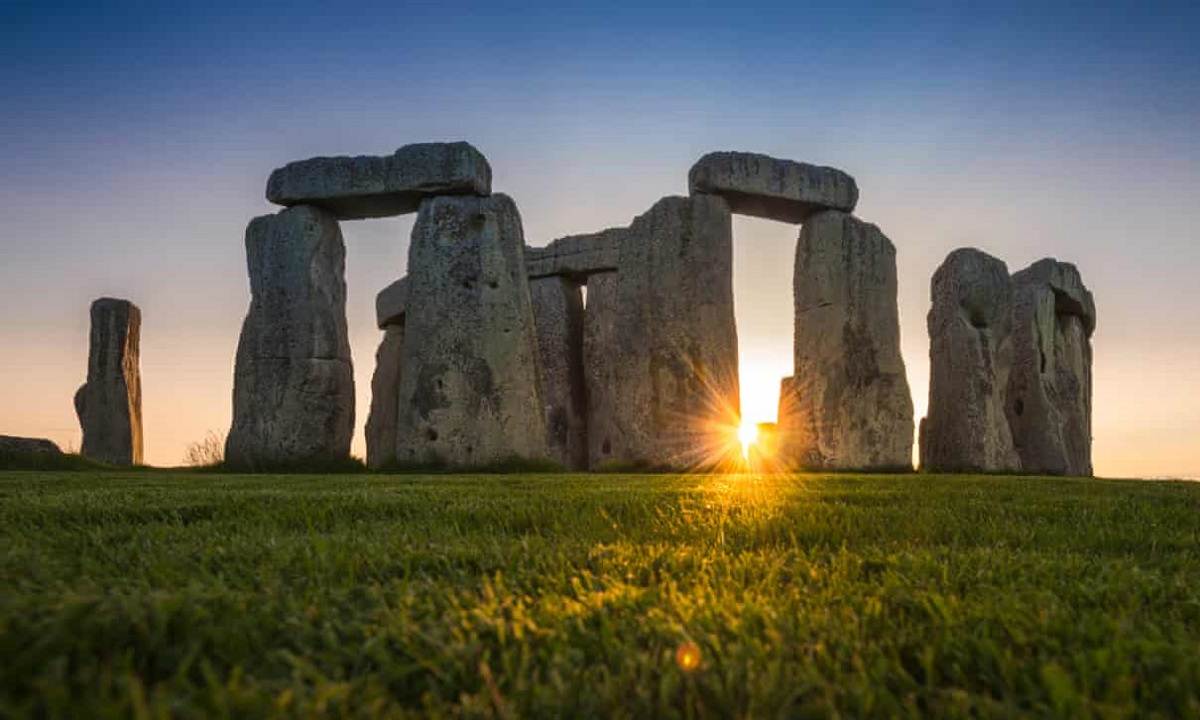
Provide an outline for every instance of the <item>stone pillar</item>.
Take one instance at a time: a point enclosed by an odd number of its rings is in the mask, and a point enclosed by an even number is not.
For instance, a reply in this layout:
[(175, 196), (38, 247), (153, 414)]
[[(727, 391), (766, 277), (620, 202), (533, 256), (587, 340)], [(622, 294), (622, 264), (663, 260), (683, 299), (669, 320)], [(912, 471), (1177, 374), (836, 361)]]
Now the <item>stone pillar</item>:
[(799, 237), (794, 276), (796, 429), (799, 446), (794, 449), (802, 467), (815, 469), (910, 469), (913, 432), (913, 409), (899, 344), (895, 248), (878, 228), (841, 211), (828, 210), (806, 218)]
[(618, 273), (588, 284), (585, 341), (589, 412), (589, 459), (593, 466), (606, 462), (635, 463), (681, 468), (711, 467), (741, 457), (736, 433), (740, 418), (738, 389), (737, 340), (733, 309), (731, 215), (725, 200), (710, 194), (686, 198), (666, 197), (637, 219), (620, 238)]
[(368, 466), (377, 469), (396, 463), (396, 438), (399, 385), (402, 371), (405, 318), (408, 295), (408, 278), (401, 278), (380, 292), (376, 299), (377, 325), (385, 333), (376, 353), (376, 363), (371, 382), (371, 404), (365, 428), (365, 440)]
[(246, 246), (252, 298), (238, 344), (233, 397), (233, 422), (226, 444), (226, 462), (233, 466), (262, 467), (347, 460), (354, 426), (354, 383), (345, 312), (344, 244), (336, 218), (330, 213), (309, 205), (298, 205), (275, 214), (253, 219), (246, 230)]
[(544, 410), (539, 386), (537, 341), (525, 265), (523, 233), (518, 209), (509, 197), (499, 194), (488, 197), (439, 197), (423, 200), (413, 230), (408, 265), (410, 293), (406, 316), (396, 444), (398, 459), (407, 462), (443, 461), (456, 465), (486, 464), (515, 456), (526, 458), (547, 458)]
[(932, 306), (927, 317), (931, 366), (928, 415), (920, 424), (920, 465), (923, 470), (939, 472), (1007, 472), (1021, 469), (1005, 412), (1005, 399), (1012, 359), (1012, 293), (1006, 263), (974, 248), (953, 250), (935, 273), (931, 283)]
[(87, 382), (76, 392), (74, 403), (83, 433), (81, 452), (86, 457), (109, 464), (123, 466), (143, 464), (143, 448), (139, 344), (141, 315), (139, 308), (127, 300), (100, 298), (91, 304)]
[(1084, 285), (1076, 266), (1051, 259), (1044, 259), (1012, 276), (1014, 292), (1014, 361), (1008, 384), (1006, 409), (1016, 449), (1024, 473), (1089, 476), (1093, 473), (1091, 457), (1092, 351), (1090, 340), (1095, 328), (1096, 312), (1092, 295)]
[(552, 458), (572, 470), (587, 470), (586, 393), (583, 374), (583, 299), (579, 284), (562, 277), (546, 277), (530, 280), (530, 291), (538, 339), (542, 399), (545, 409), (548, 448)]

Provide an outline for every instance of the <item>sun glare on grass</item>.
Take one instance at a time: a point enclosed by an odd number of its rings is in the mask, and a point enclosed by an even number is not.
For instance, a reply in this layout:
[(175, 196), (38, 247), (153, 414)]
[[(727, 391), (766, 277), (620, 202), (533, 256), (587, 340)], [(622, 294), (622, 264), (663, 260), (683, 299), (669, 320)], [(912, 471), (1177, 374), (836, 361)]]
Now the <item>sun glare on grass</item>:
[(738, 438), (742, 448), (742, 454), (743, 458), (748, 458), (750, 448), (758, 439), (758, 426), (754, 421), (744, 418), (738, 430)]

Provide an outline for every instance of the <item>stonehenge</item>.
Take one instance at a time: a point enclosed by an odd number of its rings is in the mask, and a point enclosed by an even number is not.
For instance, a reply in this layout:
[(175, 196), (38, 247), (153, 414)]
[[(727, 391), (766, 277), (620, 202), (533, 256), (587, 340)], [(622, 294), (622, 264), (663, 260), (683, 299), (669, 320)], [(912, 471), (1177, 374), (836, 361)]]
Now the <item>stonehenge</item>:
[(141, 465), (143, 461), (142, 408), (140, 365), (140, 336), (141, 314), (139, 308), (127, 300), (100, 297), (90, 307), (89, 357), (86, 383), (75, 394), (74, 405), (82, 430), (81, 454), (91, 459), (117, 466)]
[(1083, 476), (1092, 475), (1091, 451), (1092, 355), (1090, 340), (1096, 321), (1095, 303), (1074, 265), (1047, 258), (1009, 277), (1005, 263), (972, 248), (954, 250), (934, 275), (931, 288), (933, 303), (929, 316), (931, 372), (928, 416), (921, 421), (920, 465), (923, 470), (960, 472), (971, 471)]
[(927, 317), (931, 365), (928, 415), (920, 423), (920, 467), (932, 471), (1015, 472), (1020, 466), (1005, 411), (1005, 400), (1013, 355), (1011, 332), (1013, 299), (1006, 263), (971, 247), (952, 252), (935, 273), (931, 283), (932, 307)]
[(329, 462), (348, 457), (354, 426), (354, 383), (345, 312), (344, 242), (335, 216), (312, 205), (299, 205), (250, 221), (245, 237), (252, 300), (238, 342), (233, 393), (233, 422), (226, 441), (225, 461), (233, 467), (257, 468), (311, 462)]
[[(381, 331), (366, 425), (367, 463), (374, 468), (435, 463), (471, 468), (516, 458), (551, 459), (574, 471), (612, 467), (727, 468), (741, 459), (737, 333), (732, 282), (733, 214), (749, 215), (799, 225), (793, 279), (793, 375), (781, 381), (778, 422), (755, 467), (824, 470), (899, 470), (912, 468), (913, 405), (900, 348), (895, 245), (878, 227), (853, 215), (860, 193), (854, 178), (840, 170), (738, 151), (705, 154), (688, 170), (688, 196), (665, 196), (624, 226), (558, 238), (540, 247), (527, 247), (518, 205), (505, 194), (493, 194), (491, 166), (472, 144), (457, 142), (405, 145), (389, 156), (318, 157), (281, 166), (268, 179), (266, 199), (286, 209), (251, 221), (245, 237), (252, 294), (238, 349), (227, 460), (249, 466), (347, 458), (354, 421), (354, 383), (346, 326), (342, 221), (416, 213), (405, 274), (376, 297), (376, 324)], [(946, 471), (1011, 471), (1090, 474), (1092, 300), (1073, 266), (1047, 259), (1010, 278), (1004, 263), (976, 250), (952, 252), (932, 280), (930, 406), (920, 428), (921, 468)]]

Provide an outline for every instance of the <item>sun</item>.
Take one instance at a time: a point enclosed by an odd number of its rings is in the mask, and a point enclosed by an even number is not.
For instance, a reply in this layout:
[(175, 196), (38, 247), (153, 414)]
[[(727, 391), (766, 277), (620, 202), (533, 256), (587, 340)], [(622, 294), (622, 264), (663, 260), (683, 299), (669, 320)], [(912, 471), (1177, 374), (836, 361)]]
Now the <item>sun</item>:
[(741, 444), (743, 457), (749, 458), (749, 449), (758, 439), (758, 430), (757, 423), (744, 418), (738, 430), (738, 437)]

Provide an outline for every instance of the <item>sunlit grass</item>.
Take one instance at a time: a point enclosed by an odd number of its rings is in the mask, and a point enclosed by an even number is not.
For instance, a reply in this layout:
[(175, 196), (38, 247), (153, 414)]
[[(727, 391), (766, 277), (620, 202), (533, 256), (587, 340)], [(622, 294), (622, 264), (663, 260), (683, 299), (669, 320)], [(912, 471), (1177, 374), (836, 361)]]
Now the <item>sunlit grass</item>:
[(678, 717), (1197, 716), (1200, 712), (1200, 602), (1200, 485), (1004, 477), (715, 475), (327, 476), (0, 472), (0, 717)]

